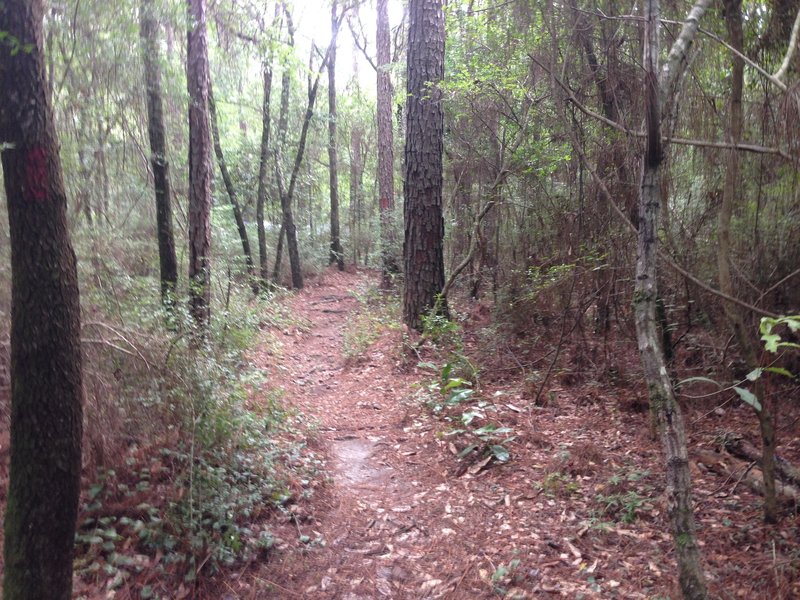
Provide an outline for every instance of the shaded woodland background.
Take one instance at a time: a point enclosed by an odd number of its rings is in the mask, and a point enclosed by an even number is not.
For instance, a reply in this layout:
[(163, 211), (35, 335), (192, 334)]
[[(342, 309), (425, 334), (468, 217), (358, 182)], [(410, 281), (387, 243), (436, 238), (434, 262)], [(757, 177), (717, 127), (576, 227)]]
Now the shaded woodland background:
[[(276, 301), (280, 286), (298, 287), (281, 242), (281, 193), (275, 172), (292, 173), (309, 96), (329, 40), (312, 45), (313, 22), (289, 23), (306, 3), (287, 4), (283, 14), (270, 2), (216, 0), (208, 5), (209, 54), (220, 146), (253, 250), (251, 258), (273, 283), (255, 297), (230, 198), (215, 158), (210, 343), (200, 350), (163, 317), (137, 1), (70, 0), (48, 4), (45, 20), (46, 63), (67, 190), (71, 232), (78, 259), (83, 320), (85, 403), (85, 507), (101, 499), (134, 521), (153, 508), (134, 492), (182, 484), (191, 473), (197, 496), (176, 498), (168, 525), (145, 530), (159, 548), (178, 548), (186, 570), (195, 569), (193, 549), (213, 546), (220, 566), (237, 560), (246, 545), (204, 528), (202, 514), (245, 539), (228, 514), (282, 498), (277, 473), (292, 449), (274, 446), (265, 433), (285, 420), (278, 397), (265, 414), (247, 405), (248, 390), (259, 381), (244, 357), (260, 328), (292, 321)], [(632, 302), (639, 181), (643, 152), (642, 33), (640, 9), (616, 2), (552, 2), (468, 0), (446, 6), (444, 185), (446, 273), (471, 256), (453, 289), (456, 310), (490, 319), (495, 350), (526, 386), (528, 403), (544, 403), (551, 381), (567, 386), (587, 381), (638, 380)], [(759, 317), (797, 313), (800, 306), (800, 59), (796, 53), (778, 79), (800, 4), (796, 0), (744, 1), (716, 2), (703, 19), (688, 71), (664, 128), (666, 147), (659, 240), (666, 256), (660, 270), (660, 315), (665, 349), (675, 380), (701, 376), (725, 384), (743, 381), (752, 368), (769, 365), (800, 374), (797, 351), (774, 355), (761, 351)], [(348, 5), (340, 23), (335, 128), (331, 128), (326, 73), (322, 73), (292, 202), (304, 278), (311, 281), (331, 262), (331, 180), (337, 185), (342, 264), (381, 268), (383, 256), (401, 257), (406, 19), (390, 23), (394, 181), (393, 207), (382, 237), (377, 170), (375, 8), (369, 3)], [(188, 154), (185, 6), (178, 2), (155, 2), (178, 269), (176, 320), (188, 322), (187, 237)], [(4, 201), (0, 213), (0, 406), (8, 422), (10, 280), (8, 227)], [(264, 215), (266, 263), (258, 261), (256, 217), (264, 110), (264, 73), (271, 70), (272, 102), (268, 117), (273, 133)], [(778, 431), (791, 433), (799, 389), (794, 379), (770, 373), (761, 400), (772, 407)], [(758, 350), (755, 365), (735, 335), (721, 295), (720, 252), (729, 268), (728, 294), (740, 300), (738, 317)], [(671, 45), (689, 5), (668, 1), (662, 4), (664, 46)], [(150, 473), (131, 488), (106, 495), (106, 482), (132, 471)], [(731, 97), (736, 97), (735, 55), (747, 57), (741, 65), (741, 122), (733, 126)], [(719, 397), (685, 401), (691, 410), (712, 410)], [(730, 177), (730, 143), (738, 143), (738, 172)], [(690, 388), (700, 396), (715, 390), (707, 380)], [(332, 134), (339, 153), (329, 153)]]

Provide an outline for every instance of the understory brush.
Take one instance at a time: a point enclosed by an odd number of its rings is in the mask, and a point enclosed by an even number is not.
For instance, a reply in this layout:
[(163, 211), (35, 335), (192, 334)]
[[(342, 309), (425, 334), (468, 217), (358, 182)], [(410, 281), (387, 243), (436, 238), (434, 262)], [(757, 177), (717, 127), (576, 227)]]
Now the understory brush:
[[(224, 257), (219, 258), (213, 280), (215, 292), (209, 329), (200, 336), (184, 304), (177, 300), (169, 311), (161, 305), (156, 281), (150, 274), (132, 275), (126, 264), (102, 258), (114, 254), (95, 250), (95, 259), (82, 265), (86, 406), (84, 486), (76, 543), (76, 594), (88, 595), (99, 586), (108, 590), (137, 589), (142, 598), (186, 597), (199, 578), (268, 550), (274, 542), (264, 520), (299, 493), (312, 493), (308, 483), (322, 462), (293, 435), (296, 417), (284, 410), (279, 393), (253, 395), (265, 381), (263, 375), (247, 358), (261, 326), (283, 324), (288, 320), (273, 290), (254, 298), (247, 277), (234, 259), (225, 268)], [(185, 298), (185, 290), (178, 290), (176, 297)]]
[(348, 317), (345, 325), (342, 342), (342, 354), (347, 362), (357, 362), (380, 337), (384, 331), (399, 329), (400, 311), (400, 305), (398, 295), (390, 293), (385, 293), (374, 285), (370, 285), (356, 290), (352, 293), (361, 305), (360, 310)]
[(423, 317), (423, 340), (427, 341), (424, 351), (433, 353), (435, 361), (420, 361), (417, 366), (433, 373), (434, 377), (426, 383), (420, 383), (414, 397), (445, 425), (438, 435), (439, 439), (446, 442), (450, 452), (456, 455), (460, 462), (460, 469), (470, 469), (476, 472), (494, 460), (503, 464), (512, 458), (508, 446), (516, 437), (512, 429), (503, 425), (495, 402), (482, 396), (479, 384), (479, 370), (466, 355), (460, 327), (457, 321), (445, 318), (434, 310)]

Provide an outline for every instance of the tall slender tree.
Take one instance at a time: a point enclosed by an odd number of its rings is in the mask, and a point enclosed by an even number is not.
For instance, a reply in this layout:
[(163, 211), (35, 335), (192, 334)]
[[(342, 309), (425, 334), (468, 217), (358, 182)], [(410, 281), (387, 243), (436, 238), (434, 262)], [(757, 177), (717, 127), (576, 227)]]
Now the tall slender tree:
[(209, 78), (208, 103), (210, 115), (210, 120), (214, 151), (231, 206), (241, 245), (246, 267), (254, 294), (258, 294), (259, 289), (248, 234), (241, 207), (232, 178), (228, 169), (221, 143), (218, 118), (212, 85)]
[[(334, 35), (318, 69), (314, 73), (313, 60), (319, 49), (312, 47), (309, 63), (307, 87), (307, 102), (299, 140), (289, 180), (287, 186), (281, 167), (282, 159), (281, 155), (285, 140), (283, 138), (279, 146), (279, 152), (276, 161), (276, 177), (280, 196), (283, 219), (283, 229), (285, 233), (288, 253), (289, 254), (292, 285), (294, 289), (301, 289), (304, 285), (297, 238), (297, 228), (294, 222), (292, 205), (300, 170), (304, 157), (309, 129), (313, 115), (321, 75), (330, 60), (330, 54), (336, 43), (336, 35)], [(286, 132), (286, 126), (283, 109), (284, 101), (282, 97), (282, 103), (279, 130), (280, 137), (285, 138)], [(290, 14), (284, 3), (287, 19), (290, 23)], [(276, 273), (279, 266), (280, 254), (276, 259)], [(339, 23), (344, 15), (343, 11), (338, 17)], [(288, 85), (282, 93), (288, 95)], [(337, 23), (334, 32), (339, 28)]]
[[(259, 273), (261, 286), (267, 286), (269, 279), (265, 223), (265, 208), (268, 192), (267, 171), (270, 154), (271, 120), (271, 99), (273, 71), (272, 66), (273, 59), (272, 44), (264, 60), (262, 71), (263, 87), (262, 110), (262, 131), (259, 158), (259, 167), (256, 209), (257, 228), (259, 252)], [(273, 23), (273, 30), (277, 30), (281, 8), (280, 3), (276, 2)]]
[[(717, 258), (719, 289), (726, 294), (732, 297), (736, 292), (731, 271), (731, 223), (734, 207), (738, 203), (740, 191), (740, 169), (739, 150), (733, 148), (726, 150), (725, 175), (718, 217), (718, 233)], [(732, 55), (727, 141), (736, 145), (741, 139), (743, 117), (742, 102), (744, 83), (744, 39), (741, 0), (724, 0), (723, 6), (728, 35), (728, 43), (737, 53)], [(758, 418), (762, 440), (762, 455), (761, 466), (764, 488), (764, 520), (775, 523), (778, 518), (775, 475), (775, 454), (777, 439), (771, 411), (762, 380), (759, 378), (753, 383), (761, 405), (760, 409), (755, 411)], [(740, 306), (725, 302), (723, 306), (726, 318), (745, 360), (751, 368), (758, 368), (758, 350), (752, 337), (753, 325), (747, 322), (746, 313)]]
[(211, 257), (211, 192), (212, 169), (210, 155), (211, 143), (208, 106), (209, 76), (206, 31), (206, 0), (188, 0), (187, 84), (189, 97), (189, 269), (191, 312), (196, 322), (202, 326), (207, 325), (210, 318), (211, 287), (210, 283)]
[(5, 520), (4, 599), (67, 600), (72, 596), (72, 557), (81, 472), (82, 392), (79, 296), (76, 263), (67, 225), (67, 203), (44, 66), (42, 29), (43, 9), (41, 0), (5, 0), (0, 3), (0, 30), (4, 35), (0, 48), (0, 146), (10, 229), (12, 285), (11, 336), (11, 428), (10, 469)]
[[(274, 165), (276, 172), (276, 181), (280, 181), (279, 176), (281, 172), (288, 130), (288, 117), (290, 93), (292, 74), (288, 66), (284, 66), (281, 78), (281, 97), (278, 120), (278, 138), (274, 152)], [(283, 256), (283, 243), (285, 238), (286, 224), (281, 211), (281, 221), (276, 248), (276, 256), (272, 276), (274, 282), (278, 282)], [(287, 42), (290, 48), (294, 48), (294, 26), (292, 16), (286, 2), (281, 0), (280, 7), (285, 19), (287, 30)], [(281, 193), (279, 189), (279, 195), (282, 204)]]
[(438, 297), (444, 285), (442, 191), (443, 116), (441, 82), (444, 76), (444, 16), (441, 0), (410, 0), (409, 5), (409, 31), (407, 51), (407, 126), (405, 146), (405, 171), (404, 204), (405, 231), (404, 248), (405, 285), (403, 306), (405, 323), (410, 327), (421, 331), (425, 313), (434, 308), (447, 315), (447, 305)]
[(328, 84), (329, 118), (328, 126), (329, 138), (328, 148), (329, 160), (330, 214), (330, 245), (329, 264), (337, 263), (338, 269), (344, 271), (344, 258), (340, 235), (340, 226), (338, 188), (337, 125), (336, 90), (335, 76), (336, 66), (336, 42), (340, 20), (337, 15), (337, 1), (333, 0), (331, 10), (331, 24), (332, 40), (329, 52), (328, 68)]
[(707, 594), (694, 521), (687, 443), (682, 413), (675, 397), (657, 327), (657, 281), (658, 219), (662, 204), (661, 179), (663, 152), (661, 132), (662, 119), (671, 112), (664, 109), (672, 104), (687, 61), (688, 52), (696, 34), (699, 21), (711, 0), (699, 0), (690, 13), (682, 30), (672, 47), (664, 67), (659, 71), (660, 44), (659, 39), (660, 9), (658, 0), (646, 0), (644, 6), (644, 49), (643, 53), (646, 139), (643, 159), (639, 204), (638, 240), (634, 298), (633, 302), (638, 345), (644, 374), (648, 386), (651, 409), (659, 429), (666, 461), (668, 511), (673, 531), (681, 590), (686, 600), (705, 600)]
[(142, 0), (140, 11), (140, 32), (147, 99), (148, 129), (151, 155), (150, 160), (154, 182), (162, 302), (167, 306), (171, 306), (174, 301), (175, 288), (177, 283), (178, 272), (173, 231), (169, 172), (163, 112), (160, 65), (159, 34), (159, 25), (154, 12), (153, 0)]
[(391, 63), (390, 30), (388, 12), (388, 0), (377, 0), (377, 30), (376, 35), (377, 57), (377, 118), (378, 178), (382, 271), (382, 285), (387, 288), (391, 282), (391, 275), (398, 271), (397, 258), (394, 254), (395, 241), (392, 217), (394, 206), (394, 160), (392, 116), (392, 90), (390, 69)]

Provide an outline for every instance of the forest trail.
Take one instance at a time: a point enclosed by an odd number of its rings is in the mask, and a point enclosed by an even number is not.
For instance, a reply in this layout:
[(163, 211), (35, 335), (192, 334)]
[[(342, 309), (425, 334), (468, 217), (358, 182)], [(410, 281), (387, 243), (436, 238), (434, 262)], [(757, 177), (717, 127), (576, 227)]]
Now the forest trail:
[[(277, 540), (264, 562), (253, 563), (223, 583), (225, 600), (273, 598), (339, 599), (623, 598), (675, 598), (674, 560), (663, 498), (659, 446), (647, 436), (646, 415), (619, 409), (622, 396), (636, 397), (635, 386), (609, 387), (590, 380), (579, 385), (552, 385), (545, 406), (533, 406), (518, 377), (507, 379), (487, 367), (475, 396), (484, 397), (488, 419), (510, 429), (515, 439), (505, 444), (512, 458), (507, 463), (487, 462), (480, 455), (460, 461), (456, 455), (466, 444), (463, 437), (446, 435), (459, 423), (446, 423), (418, 399), (418, 390), (437, 375), (417, 366), (417, 356), (403, 356), (401, 330), (389, 330), (356, 357), (345, 358), (346, 337), (364, 324), (359, 315), (370, 306), (359, 300), (378, 284), (376, 273), (339, 273), (329, 269), (287, 302), (294, 324), (270, 329), (252, 360), (268, 374), (263, 396), (279, 391), (288, 407), (296, 409), (309, 426), (308, 447), (322, 459), (316, 476), (329, 478), (316, 484), (308, 497), (299, 490), (287, 505), (287, 514), (267, 523)], [(740, 538), (706, 533), (758, 520), (758, 501), (741, 489), (732, 491), (720, 502), (701, 495), (697, 515), (708, 566), (719, 584), (741, 591), (739, 597), (760, 598), (758, 579), (742, 578), (729, 557), (749, 551)], [(720, 490), (716, 475), (694, 470), (697, 489)], [(757, 525), (746, 537), (758, 540), (769, 532)]]
[[(331, 480), (325, 490), (307, 506), (299, 505), (294, 520), (298, 535), (310, 536), (307, 549), (295, 546), (253, 579), (253, 587), (262, 589), (254, 597), (275, 597), (290, 593), (291, 597), (356, 599), (441, 597), (460, 589), (471, 598), (477, 593), (466, 581), (478, 550), (470, 543), (455, 543), (457, 523), (447, 525), (445, 517), (453, 509), (447, 500), (452, 484), (442, 470), (415, 457), (431, 453), (428, 425), (414, 419), (409, 400), (417, 376), (399, 370), (396, 349), (380, 341), (355, 360), (343, 357), (344, 335), (358, 311), (365, 309), (355, 296), (372, 284), (373, 275), (329, 272), (291, 300), (291, 311), (304, 325), (282, 331), (278, 359), (261, 353), (262, 367), (270, 372), (269, 386), (281, 385), (288, 403), (319, 424), (316, 442), (324, 451)], [(324, 547), (314, 541), (324, 539)]]
[[(525, 467), (513, 462), (498, 469), (458, 474), (459, 463), (439, 434), (445, 426), (414, 398), (415, 383), (434, 377), (401, 356), (399, 331), (387, 333), (354, 361), (343, 358), (344, 336), (364, 307), (356, 298), (378, 282), (374, 274), (329, 271), (289, 301), (290, 312), (302, 325), (281, 329), (256, 357), (257, 366), (268, 372), (268, 387), (285, 391), (285, 401), (319, 426), (313, 445), (324, 454), (330, 481), (310, 498), (289, 508), (294, 518), (273, 527), (280, 540), (277, 552), (248, 579), (243, 578), (238, 598), (298, 597), (361, 600), (380, 598), (531, 598), (546, 592), (569, 596), (582, 592), (594, 597), (602, 589), (596, 580), (599, 554), (584, 555), (569, 539), (581, 528), (573, 511), (566, 512), (561, 503), (538, 494)], [(546, 464), (555, 447), (541, 436), (524, 444), (542, 451), (540, 461)], [(569, 446), (586, 436), (580, 426), (574, 428), (566, 416), (561, 425), (572, 434)], [(614, 593), (621, 583), (609, 576), (605, 589)], [(639, 536), (619, 539), (622, 548), (631, 546)], [(625, 597), (647, 597), (629, 589)], [(667, 536), (659, 536), (656, 542), (669, 544)]]

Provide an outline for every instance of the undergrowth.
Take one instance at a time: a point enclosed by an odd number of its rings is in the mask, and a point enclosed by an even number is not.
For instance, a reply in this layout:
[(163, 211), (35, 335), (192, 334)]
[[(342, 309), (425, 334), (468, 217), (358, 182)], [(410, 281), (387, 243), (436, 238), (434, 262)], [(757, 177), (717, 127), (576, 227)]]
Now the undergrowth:
[[(189, 597), (199, 579), (268, 551), (274, 542), (265, 519), (297, 496), (311, 494), (323, 461), (296, 436), (300, 418), (284, 409), (279, 392), (253, 394), (264, 384), (264, 376), (247, 357), (261, 328), (294, 325), (280, 303), (280, 292), (270, 291), (254, 298), (237, 256), (229, 254), (218, 255), (213, 274), (214, 297), (210, 327), (201, 339), (182, 300), (168, 313), (160, 304), (156, 278), (146, 268), (152, 257), (136, 257), (138, 247), (124, 252), (108, 237), (82, 240), (92, 248), (79, 248), (94, 258), (81, 263), (85, 361), (84, 366), (87, 399), (84, 444), (86, 490), (82, 495), (75, 559), (77, 597), (88, 597), (101, 587), (110, 594), (135, 591), (142, 598)], [(179, 289), (177, 298), (186, 298), (185, 290)]]
[(342, 342), (342, 355), (349, 364), (360, 360), (385, 331), (399, 329), (400, 306), (398, 297), (394, 294), (385, 293), (377, 287), (371, 285), (356, 290), (352, 293), (361, 306), (360, 310), (348, 316), (345, 324)]
[(461, 328), (458, 322), (432, 311), (423, 318), (423, 339), (435, 357), (435, 361), (420, 361), (417, 366), (433, 373), (434, 377), (426, 383), (420, 383), (414, 396), (437, 418), (443, 422), (444, 428), (438, 432), (438, 437), (447, 442), (449, 450), (461, 461), (461, 467), (477, 472), (493, 460), (502, 463), (509, 461), (511, 456), (508, 446), (516, 437), (512, 429), (499, 422), (497, 407), (492, 400), (482, 397), (479, 384), (479, 370), (465, 354)]

